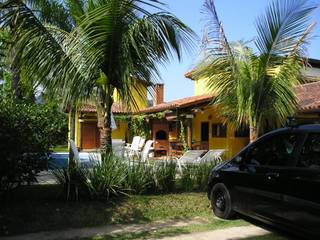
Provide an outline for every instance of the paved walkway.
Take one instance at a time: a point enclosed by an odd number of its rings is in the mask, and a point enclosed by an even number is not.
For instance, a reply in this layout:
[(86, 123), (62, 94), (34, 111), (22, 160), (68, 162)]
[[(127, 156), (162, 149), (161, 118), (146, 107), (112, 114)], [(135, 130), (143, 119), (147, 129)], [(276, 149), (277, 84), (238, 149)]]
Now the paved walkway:
[[(146, 232), (158, 230), (165, 228), (184, 227), (189, 225), (204, 224), (208, 222), (200, 218), (195, 218), (191, 220), (180, 220), (158, 221), (146, 224), (109, 225), (107, 226), (84, 228), (63, 230), (64, 231), (52, 231), (35, 233), (6, 237), (0, 237), (0, 240), (63, 240), (83, 238), (88, 238), (96, 236), (100, 236), (116, 234), (121, 234), (133, 232), (137, 233), (142, 232)], [(244, 240), (248, 238), (253, 239), (256, 237), (266, 235), (272, 233), (264, 229), (253, 225), (248, 225), (250, 226), (234, 227), (217, 230), (202, 232), (183, 234), (172, 237), (168, 237), (160, 238), (163, 240), (213, 240)]]
[(2, 240), (64, 240), (80, 238), (87, 238), (91, 237), (96, 236), (134, 232), (139, 233), (139, 232), (152, 231), (158, 230), (163, 228), (176, 227), (182, 227), (195, 224), (203, 224), (208, 222), (200, 218), (195, 218), (191, 220), (180, 220), (160, 221), (152, 222), (154, 223), (144, 224), (112, 225), (97, 227), (84, 228), (76, 229), (72, 229), (61, 231), (56, 231), (33, 233), (27, 234), (9, 237), (0, 238)]
[(180, 235), (173, 237), (168, 237), (160, 239), (162, 240), (195, 240), (193, 239), (200, 240), (237, 240), (250, 238), (254, 239), (254, 237), (262, 236), (265, 235), (270, 234), (270, 232), (259, 227), (258, 227), (251, 225), (250, 226), (236, 227), (229, 228), (218, 230), (203, 232), (193, 233)]

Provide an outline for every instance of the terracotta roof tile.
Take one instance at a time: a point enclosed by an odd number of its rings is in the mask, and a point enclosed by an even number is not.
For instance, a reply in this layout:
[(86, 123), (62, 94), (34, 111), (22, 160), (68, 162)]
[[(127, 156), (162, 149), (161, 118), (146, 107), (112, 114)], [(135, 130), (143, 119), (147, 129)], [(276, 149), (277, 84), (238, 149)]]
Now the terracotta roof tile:
[(298, 102), (300, 107), (300, 111), (304, 112), (313, 111), (320, 111), (320, 82), (313, 82), (315, 83), (310, 83), (301, 85), (296, 87), (296, 93)]
[[(82, 104), (79, 110), (79, 111), (89, 113), (95, 113), (96, 111), (96, 106), (94, 104), (90, 103), (86, 103)], [(113, 103), (112, 107), (112, 111), (115, 115), (116, 114), (128, 113), (129, 112), (125, 110), (123, 106), (122, 106), (118, 103)]]
[[(311, 83), (300, 85), (295, 88), (299, 106), (301, 112), (310, 112), (314, 111), (316, 112), (320, 112), (320, 82)], [(213, 99), (213, 95), (207, 95), (201, 95), (188, 97), (168, 102), (164, 103), (154, 106), (150, 107), (135, 113), (153, 113), (168, 110), (172, 110), (176, 108), (182, 108), (194, 105), (208, 103)], [(96, 108), (94, 104), (86, 103), (81, 106), (80, 111), (83, 112), (93, 113), (96, 112)], [(115, 114), (120, 114), (131, 113), (126, 110), (118, 103), (114, 103), (112, 107), (112, 112)]]
[(201, 95), (188, 97), (172, 101), (147, 108), (139, 112), (140, 113), (151, 113), (163, 111), (167, 110), (171, 110), (177, 108), (182, 108), (198, 104), (207, 103), (208, 103), (213, 99), (213, 95), (205, 94), (207, 95)]

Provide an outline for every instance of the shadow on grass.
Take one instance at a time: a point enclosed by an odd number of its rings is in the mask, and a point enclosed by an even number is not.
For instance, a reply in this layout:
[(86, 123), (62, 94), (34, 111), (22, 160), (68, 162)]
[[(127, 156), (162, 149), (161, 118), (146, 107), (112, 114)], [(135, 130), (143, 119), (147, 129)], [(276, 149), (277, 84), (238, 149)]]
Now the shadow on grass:
[[(0, 202), (1, 206), (0, 211), (0, 236), (10, 235), (34, 232), (54, 230), (62, 230), (68, 228), (76, 228), (97, 226), (111, 224), (114, 222), (113, 216), (119, 211), (119, 206), (126, 202), (127, 198), (110, 199), (109, 201), (99, 201), (82, 198), (79, 202), (67, 202), (64, 197), (60, 187), (57, 185), (34, 185), (32, 186), (24, 186), (10, 193), (5, 199)], [(137, 209), (126, 209), (127, 213), (120, 213), (125, 222), (136, 221), (150, 221), (144, 217), (142, 212)]]
[(212, 219), (212, 213), (208, 205), (208, 201), (205, 193), (189, 193), (175, 194), (153, 195), (139, 195), (127, 197), (119, 197), (111, 199), (108, 201), (100, 201), (89, 199), (84, 196), (80, 197), (80, 201), (76, 202), (67, 202), (59, 185), (35, 185), (33, 186), (24, 186), (10, 193), (6, 200), (0, 202), (0, 236), (21, 234), (45, 231), (64, 230), (72, 228), (76, 228), (100, 226), (113, 224), (138, 223), (148, 223), (161, 220), (165, 221), (183, 219), (191, 219), (196, 217), (204, 219)]

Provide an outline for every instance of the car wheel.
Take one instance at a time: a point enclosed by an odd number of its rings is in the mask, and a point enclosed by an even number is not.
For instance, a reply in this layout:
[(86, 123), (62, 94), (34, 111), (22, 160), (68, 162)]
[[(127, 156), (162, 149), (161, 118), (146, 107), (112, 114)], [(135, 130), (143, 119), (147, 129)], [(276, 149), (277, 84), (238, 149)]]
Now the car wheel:
[(214, 214), (218, 217), (225, 219), (229, 219), (233, 217), (235, 213), (232, 208), (232, 203), (230, 194), (226, 186), (222, 183), (218, 183), (213, 186), (211, 193), (211, 203), (213, 210)]

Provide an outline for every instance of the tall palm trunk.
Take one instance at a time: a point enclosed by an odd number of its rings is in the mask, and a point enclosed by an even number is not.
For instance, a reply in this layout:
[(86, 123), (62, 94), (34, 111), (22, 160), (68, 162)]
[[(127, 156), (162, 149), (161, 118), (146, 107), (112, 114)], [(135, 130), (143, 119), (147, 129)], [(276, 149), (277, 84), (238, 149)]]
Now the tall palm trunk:
[(250, 143), (254, 141), (258, 138), (258, 127), (254, 124), (250, 124), (250, 134), (249, 132), (250, 136)]
[[(70, 134), (69, 139), (75, 141), (75, 119), (76, 111), (74, 107), (71, 107), (70, 112)], [(69, 162), (73, 160), (74, 156), (74, 154), (71, 148), (71, 146), (69, 143)]]
[[(100, 147), (103, 154), (111, 155), (112, 151), (112, 138), (111, 119), (111, 115), (113, 100), (108, 94), (100, 94), (99, 96), (99, 100), (97, 109), (98, 117), (98, 125), (100, 132)], [(103, 101), (103, 99), (107, 99), (107, 101)]]
[(15, 57), (14, 61), (12, 63), (10, 68), (12, 76), (12, 87), (13, 93), (16, 99), (19, 100), (22, 98), (20, 89), (19, 85), (20, 81), (20, 73), (21, 75), (20, 64), (19, 57)]

